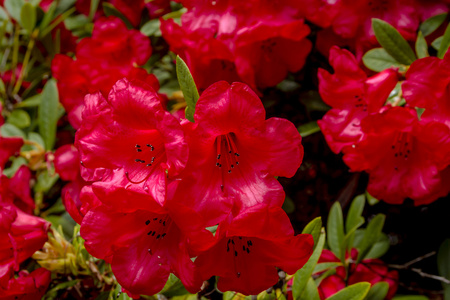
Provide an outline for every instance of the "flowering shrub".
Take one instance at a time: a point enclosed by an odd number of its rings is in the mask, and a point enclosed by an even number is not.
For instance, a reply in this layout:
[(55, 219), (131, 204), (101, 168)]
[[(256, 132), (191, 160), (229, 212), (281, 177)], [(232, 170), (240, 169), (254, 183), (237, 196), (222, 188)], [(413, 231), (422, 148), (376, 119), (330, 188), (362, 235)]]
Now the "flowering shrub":
[[(449, 300), (450, 282), (448, 227), (450, 160), (449, 52), (450, 33), (448, 1), (397, 0), (345, 1), (301, 0), (297, 1), (167, 0), (144, 1), (102, 0), (57, 1), (1, 0), (0, 11), (0, 299), (205, 299), (383, 300), (433, 299), (438, 294)], [(426, 263), (436, 254), (437, 269)]]

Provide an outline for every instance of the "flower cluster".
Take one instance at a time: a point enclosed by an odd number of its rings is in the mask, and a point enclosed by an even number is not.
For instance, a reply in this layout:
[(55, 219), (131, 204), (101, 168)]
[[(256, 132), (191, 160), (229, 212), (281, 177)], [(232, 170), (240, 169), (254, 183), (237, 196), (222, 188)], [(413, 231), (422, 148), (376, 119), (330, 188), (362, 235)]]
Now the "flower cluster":
[(296, 72), (302, 68), (313, 44), (305, 37), (310, 33), (310, 29), (299, 16), (303, 4), (299, 1), (290, 1), (282, 4), (277, 1), (255, 0), (245, 2), (232, 0), (219, 0), (217, 1), (181, 1), (189, 9), (181, 18), (181, 27), (173, 20), (163, 21), (161, 25), (163, 36), (170, 45), (172, 51), (180, 55), (187, 63), (200, 90), (203, 90), (213, 83), (220, 80), (246, 82), (253, 90), (274, 86), (283, 80), (289, 72)]
[[(30, 273), (26, 270), (20, 270), (20, 264), (32, 256), (32, 254), (43, 246), (47, 239), (47, 232), (50, 224), (41, 218), (33, 216), (32, 213), (35, 205), (33, 200), (30, 196), (30, 179), (31, 175), (30, 170), (25, 166), (21, 166), (11, 179), (0, 173), (0, 293), (1, 297), (11, 297), (7, 299), (23, 297), (20, 299), (34, 299), (42, 297), (46, 290), (50, 282), (50, 271), (40, 268), (35, 270)], [(23, 144), (22, 138), (5, 138), (0, 136), (0, 171), (2, 171), (10, 156), (18, 152)], [(3, 119), (0, 119), (0, 125), (3, 125)], [(15, 272), (18, 272), (18, 277), (15, 276)]]
[[(90, 207), (81, 214), (81, 235), (86, 241), (86, 249), (93, 255), (109, 262), (120, 284), (132, 294), (154, 294), (162, 289), (170, 273), (174, 273), (191, 293), (199, 291), (203, 281), (214, 275), (219, 276), (218, 288), (223, 291), (232, 290), (248, 294), (256, 294), (278, 282), (277, 266), (292, 274), (306, 262), (312, 251), (313, 242), (310, 235), (294, 235), (293, 229), (287, 216), (281, 208), (284, 198), (284, 191), (274, 176), (293, 176), (301, 162), (303, 154), (300, 135), (290, 122), (276, 118), (265, 120), (265, 111), (259, 98), (245, 84), (218, 82), (205, 90), (196, 104), (195, 123), (178, 120), (163, 108), (160, 98), (153, 88), (142, 81), (122, 79), (115, 84), (106, 100), (101, 93), (86, 95), (83, 122), (76, 135), (76, 145), (80, 152), (83, 178), (91, 183), (89, 192), (80, 197), (81, 203), (74, 205)], [(217, 224), (215, 236), (204, 228)], [(194, 263), (190, 257), (197, 257)]]
[[(366, 171), (370, 176), (367, 190), (373, 196), (389, 203), (400, 204), (407, 198), (413, 199), (416, 205), (427, 204), (440, 197), (448, 194), (450, 188), (445, 183), (449, 176), (450, 152), (450, 135), (447, 88), (449, 77), (441, 73), (447, 72), (441, 65), (448, 63), (449, 56), (441, 60), (437, 58), (425, 58), (413, 63), (402, 85), (402, 91), (406, 101), (406, 106), (400, 106), (401, 97), (396, 97), (393, 102), (387, 101), (389, 95), (396, 85), (398, 80), (397, 72), (391, 69), (386, 70), (368, 78), (350, 52), (334, 47), (330, 51), (330, 62), (334, 69), (334, 75), (319, 69), (319, 91), (324, 101), (333, 108), (325, 114), (319, 124), (331, 149), (336, 153), (343, 152), (345, 163), (354, 171)], [(423, 116), (415, 107), (424, 108)]]

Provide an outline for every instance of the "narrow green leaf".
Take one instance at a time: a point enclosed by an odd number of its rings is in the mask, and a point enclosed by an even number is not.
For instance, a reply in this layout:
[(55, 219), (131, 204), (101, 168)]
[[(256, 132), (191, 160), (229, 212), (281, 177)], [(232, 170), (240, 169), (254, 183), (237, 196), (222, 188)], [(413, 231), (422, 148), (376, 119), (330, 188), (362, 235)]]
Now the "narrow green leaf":
[(376, 37), (381, 46), (394, 58), (399, 62), (406, 65), (410, 65), (416, 58), (415, 54), (408, 43), (395, 28), (388, 23), (380, 19), (372, 18), (372, 27), (374, 31)]
[(341, 207), (339, 202), (335, 202), (331, 208), (329, 214), (327, 224), (327, 237), (328, 245), (333, 253), (344, 263), (345, 258), (344, 243), (344, 231), (343, 216)]
[(58, 111), (59, 99), (58, 90), (54, 79), (50, 79), (44, 87), (42, 94), (42, 99), (39, 107), (38, 114), (38, 118), (39, 132), (45, 142), (46, 148), (48, 150), (52, 150), (55, 142), (58, 117)]
[(354, 231), (361, 226), (364, 222), (365, 221), (363, 217), (362, 218), (362, 213), (364, 209), (365, 201), (365, 196), (366, 195), (362, 194), (355, 197), (349, 209), (346, 220), (346, 232), (348, 233)]
[(324, 263), (318, 263), (314, 269), (313, 274), (317, 273), (322, 272), (329, 269), (344, 265), (340, 262), (326, 262)]
[(301, 136), (304, 137), (308, 136), (315, 133), (320, 132), (320, 128), (317, 123), (316, 121), (311, 121), (311, 122), (301, 125), (297, 128)]
[(389, 285), (387, 282), (381, 281), (379, 282), (378, 282), (371, 287), (365, 300), (384, 300), (387, 294), (389, 289)]
[(57, 6), (57, 2), (52, 2), (48, 8), (47, 12), (45, 12), (44, 16), (40, 24), (39, 25), (39, 30), (42, 31), (48, 26), (53, 19), (54, 17), (55, 11)]
[(441, 37), (436, 38), (431, 44), (432, 47), (437, 51), (438, 51), (442, 42), (443, 38), (443, 36), (439, 36)]
[(385, 219), (385, 215), (381, 214), (378, 214), (370, 221), (367, 227), (363, 238), (359, 247), (359, 252), (357, 262), (358, 263), (363, 259), (364, 259), (376, 242), (378, 241), (383, 229)]
[(96, 12), (97, 12), (98, 6), (100, 2), (100, 0), (92, 0), (90, 4), (89, 17), (90, 20), (93, 20)]
[(17, 108), (34, 107), (39, 106), (41, 102), (42, 96), (42, 94), (37, 94), (33, 96), (21, 102), (20, 102), (15, 105)]
[(316, 246), (321, 233), (322, 223), (321, 217), (316, 217), (316, 218), (309, 222), (305, 227), (302, 232), (302, 234), (311, 234), (313, 238), (314, 242), (314, 249)]
[(304, 266), (299, 270), (295, 274), (292, 288), (293, 298), (296, 300), (304, 298), (302, 295), (306, 292), (305, 289), (309, 280), (311, 279), (311, 276), (318, 261), (323, 250), (325, 242), (325, 232), (323, 231), (320, 235), (319, 239), (317, 243), (317, 246), (308, 260)]
[(366, 256), (365, 259), (372, 259), (381, 257), (388, 251), (390, 246), (390, 242), (389, 238), (386, 234), (382, 233), (381, 233), (379, 238), (378, 240), (372, 247)]
[(147, 36), (161, 36), (160, 25), (160, 20), (158, 19), (154, 19), (145, 23), (140, 29), (141, 33)]
[(429, 298), (425, 296), (419, 295), (400, 295), (392, 298), (391, 300), (429, 300)]
[(0, 77), (0, 94), (4, 94), (6, 91), (5, 85), (2, 79)]
[(362, 300), (365, 298), (369, 291), (371, 285), (367, 282), (361, 282), (349, 286), (341, 290), (327, 299), (328, 300)]
[(24, 28), (31, 34), (36, 24), (36, 7), (35, 7), (30, 3), (26, 3), (22, 6), (20, 16), (21, 20), (21, 24), (23, 28)]
[(449, 13), (444, 13), (442, 14), (436, 15), (427, 19), (420, 25), (419, 29), (423, 34), (423, 36), (428, 36), (441, 26), (447, 17)]
[(428, 50), (428, 46), (426, 41), (421, 31), (419, 31), (415, 45), (415, 47), (416, 53), (419, 59), (421, 58), (428, 57), (429, 55)]
[(186, 117), (189, 121), (194, 122), (194, 118), (195, 108), (196, 103), (199, 98), (199, 94), (197, 89), (193, 78), (186, 63), (178, 56), (176, 58), (176, 71), (181, 90), (182, 90), (187, 105), (185, 113)]
[(21, 9), (25, 2), (24, 0), (5, 0), (4, 2), (4, 6), (8, 12), (11, 17), (20, 23), (21, 23), (20, 16), (21, 18)]
[(441, 41), (437, 55), (437, 57), (441, 58), (442, 59), (447, 51), (450, 45), (450, 24), (449, 24), (446, 29)]
[(320, 300), (320, 297), (316, 284), (312, 278), (313, 277), (309, 277), (304, 292), (298, 300)]
[(21, 129), (28, 127), (30, 125), (31, 121), (30, 117), (26, 111), (18, 109), (16, 109), (11, 113), (6, 122), (12, 124)]
[(383, 48), (374, 48), (365, 53), (362, 59), (365, 66), (369, 69), (374, 71), (379, 72), (392, 67), (402, 67), (402, 65), (394, 58)]

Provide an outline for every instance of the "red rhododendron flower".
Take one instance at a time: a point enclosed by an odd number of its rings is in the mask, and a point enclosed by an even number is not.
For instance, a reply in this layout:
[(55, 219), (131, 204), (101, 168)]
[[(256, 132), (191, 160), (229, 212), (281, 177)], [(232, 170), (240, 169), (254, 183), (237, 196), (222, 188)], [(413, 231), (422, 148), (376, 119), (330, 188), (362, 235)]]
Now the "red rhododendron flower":
[(311, 255), (314, 242), (311, 235), (304, 234), (295, 236), (288, 217), (280, 207), (254, 206), (234, 218), (230, 215), (228, 219), (220, 223), (215, 236), (217, 240), (215, 245), (210, 249), (197, 257), (195, 264), (198, 268), (203, 279), (207, 280), (214, 275), (219, 276), (218, 289), (224, 292), (230, 290), (249, 295), (255, 295), (277, 283), (278, 279), (277, 266), (290, 274), (294, 273), (304, 265)]
[(129, 182), (138, 184), (142, 183), (151, 195), (160, 202), (165, 199), (166, 177), (166, 169), (170, 178), (184, 169), (188, 156), (188, 148), (184, 138), (184, 133), (178, 121), (168, 112), (163, 109), (158, 94), (149, 86), (138, 81), (132, 82), (124, 79), (118, 81), (110, 92), (108, 100), (104, 99), (100, 93), (86, 96), (83, 117), (83, 123), (76, 136), (76, 144), (79, 150), (83, 164), (86, 168), (124, 169)]
[(162, 21), (161, 28), (163, 35), (170, 45), (172, 50), (183, 58), (189, 66), (195, 80), (201, 91), (218, 80), (237, 81), (242, 81), (250, 85), (253, 89), (274, 86), (286, 77), (288, 72), (295, 72), (301, 69), (311, 48), (311, 42), (305, 38), (310, 32), (309, 28), (297, 15), (300, 10), (301, 3), (292, 1), (283, 5), (268, 1), (247, 1), (222, 0), (213, 2), (203, 1), (189, 1), (185, 3), (189, 10), (181, 18), (181, 27), (172, 20)]
[(324, 102), (333, 107), (318, 123), (329, 145), (333, 152), (338, 153), (346, 146), (353, 144), (359, 140), (362, 134), (360, 126), (361, 120), (371, 113), (377, 112), (383, 106), (398, 80), (397, 73), (393, 70), (386, 70), (368, 78), (365, 73), (360, 67), (355, 57), (348, 51), (334, 46), (330, 51), (330, 63), (334, 69), (334, 74), (329, 73), (323, 69), (319, 69), (319, 92)]
[(24, 300), (30, 300), (41, 299), (45, 293), (51, 281), (51, 272), (43, 268), (39, 268), (30, 273), (25, 270), (20, 271), (16, 279), (13, 275), (13, 269), (11, 264), (8, 264), (0, 266), (0, 299), (5, 300), (19, 299)]
[(436, 120), (446, 124), (450, 128), (450, 68), (450, 52), (447, 53), (442, 60), (436, 57), (428, 57), (417, 60), (413, 63), (406, 74), (406, 79), (402, 86), (403, 94), (409, 106), (415, 107), (426, 108), (421, 117), (423, 119)]
[[(188, 244), (199, 245), (203, 242), (207, 243), (208, 238), (212, 240), (212, 235), (204, 229), (204, 224), (198, 220), (202, 218), (185, 206), (162, 206), (148, 195), (138, 190), (132, 190), (125, 185), (123, 174), (118, 171), (110, 183), (100, 182), (94, 189), (104, 205), (91, 209), (84, 217), (81, 228), (81, 234), (86, 241), (85, 246), (90, 253), (111, 263), (112, 269), (119, 283), (128, 291), (134, 294), (145, 294), (150, 295), (159, 292), (164, 286), (170, 273), (174, 273), (191, 293), (199, 291), (202, 282), (195, 271), (189, 252)], [(111, 185), (116, 185), (116, 189), (109, 189)], [(197, 239), (202, 242), (193, 242)]]
[(12, 178), (9, 178), (4, 175), (0, 175), (0, 201), (4, 203), (14, 204), (15, 206), (19, 208), (23, 211), (31, 214), (35, 208), (35, 204), (33, 199), (30, 194), (30, 187), (31, 173), (27, 166), (21, 166), (16, 172)]
[(284, 193), (282, 187), (274, 177), (281, 176), (290, 177), (294, 175), (301, 163), (303, 156), (303, 148), (301, 144), (301, 137), (293, 124), (287, 120), (276, 118), (265, 120), (265, 110), (260, 100), (256, 95), (247, 85), (240, 83), (229, 84), (222, 81), (211, 86), (203, 92), (197, 103), (194, 118), (196, 122), (187, 124), (186, 129), (190, 145), (190, 157), (179, 189), (184, 191), (179, 196), (181, 202), (193, 208), (210, 219), (208, 225), (213, 225), (225, 217), (234, 206), (235, 211), (261, 203), (277, 205), (281, 206), (284, 200)]
[(361, 128), (365, 136), (358, 144), (347, 146), (343, 149), (345, 163), (354, 171), (366, 171), (370, 175), (367, 189), (370, 194), (389, 203), (398, 204), (408, 197), (414, 200), (416, 205), (428, 204), (439, 197), (447, 194), (449, 190), (447, 178), (442, 171), (450, 164), (450, 129), (442, 123), (431, 121), (419, 121), (415, 109), (403, 107), (387, 107), (382, 113), (371, 115), (361, 121)]
[(19, 264), (30, 257), (33, 253), (41, 248), (47, 240), (47, 232), (51, 224), (40, 218), (30, 215), (29, 215), (14, 207), (1, 201), (0, 206), (0, 264), (4, 264), (13, 263), (16, 270), (18, 270)]
[[(395, 294), (398, 284), (398, 272), (394, 270), (390, 271), (384, 262), (379, 259), (364, 259), (357, 265), (351, 262), (350, 264), (347, 277), (345, 269), (343, 266), (337, 266), (335, 274), (328, 276), (321, 281), (318, 287), (320, 298), (323, 300), (331, 296), (347, 286), (360, 282), (368, 282), (372, 285), (381, 281), (387, 282), (390, 285), (386, 299), (391, 299)], [(330, 250), (324, 249), (318, 263), (335, 262), (341, 262)], [(357, 249), (353, 248), (351, 251), (351, 258), (356, 261), (358, 254)]]
[(3, 168), (8, 161), (10, 157), (18, 153), (23, 144), (23, 139), (18, 137), (5, 138), (0, 136), (0, 168)]
[(128, 30), (119, 18), (110, 17), (101, 19), (94, 23), (94, 29), (92, 38), (84, 38), (78, 45), (76, 51), (76, 61), (65, 55), (56, 55), (52, 62), (52, 75), (57, 79), (61, 102), (68, 113), (70, 122), (75, 128), (79, 128), (81, 121), (81, 114), (84, 96), (89, 93), (101, 91), (105, 98), (116, 81), (125, 77), (132, 79), (139, 79), (148, 83), (158, 91), (159, 83), (154, 75), (150, 75), (144, 70), (136, 67), (136, 64), (144, 64), (151, 55), (150, 41), (137, 30)]
[(71, 181), (75, 180), (80, 172), (79, 170), (80, 166), (80, 160), (79, 156), (78, 151), (73, 145), (64, 145), (56, 149), (54, 156), (54, 161), (55, 171), (59, 174), (62, 179), (67, 181)]

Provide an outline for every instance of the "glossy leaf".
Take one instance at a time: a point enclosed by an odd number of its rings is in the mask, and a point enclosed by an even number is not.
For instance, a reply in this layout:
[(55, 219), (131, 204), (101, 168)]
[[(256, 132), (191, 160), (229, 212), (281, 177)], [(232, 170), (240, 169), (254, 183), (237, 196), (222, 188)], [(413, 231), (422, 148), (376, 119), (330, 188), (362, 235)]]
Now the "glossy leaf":
[[(367, 200), (368, 204), (372, 206), (378, 203), (379, 201), (379, 200), (368, 193), (366, 189), (366, 191), (365, 193)], [(394, 89), (393, 92), (396, 91), (395, 96), (397, 96), (398, 95), (400, 90), (401, 90), (401, 84), (398, 83)]]
[(39, 25), (39, 30), (41, 31), (45, 29), (50, 23), (53, 20), (57, 4), (56, 2), (52, 2), (48, 8), (48, 9)]
[(312, 278), (313, 277), (309, 277), (304, 292), (298, 300), (320, 300), (320, 296), (315, 282)]
[(313, 273), (315, 267), (319, 259), (323, 249), (325, 242), (325, 232), (323, 231), (320, 235), (319, 239), (317, 243), (317, 246), (308, 260), (304, 266), (299, 270), (295, 273), (292, 289), (293, 296), (295, 300), (303, 299), (303, 295), (306, 291), (305, 288), (307, 287), (308, 281)]
[(26, 3), (22, 6), (20, 15), (21, 23), (22, 27), (24, 28), (31, 34), (36, 24), (36, 7), (35, 7), (30, 3)]
[(381, 214), (378, 214), (370, 221), (367, 227), (363, 238), (359, 247), (359, 252), (357, 262), (358, 263), (363, 259), (364, 259), (374, 245), (378, 240), (382, 232), (383, 227), (385, 219), (385, 215)]
[(42, 97), (38, 112), (38, 118), (39, 132), (45, 142), (46, 148), (48, 150), (52, 150), (55, 142), (57, 123), (58, 119), (58, 111), (59, 99), (58, 90), (54, 79), (50, 79), (45, 85), (42, 93)]
[(421, 31), (419, 31), (415, 45), (415, 47), (416, 53), (419, 59), (421, 58), (428, 57), (429, 55), (428, 50), (428, 46), (426, 41)]
[(365, 53), (362, 59), (365, 66), (371, 70), (378, 72), (380, 72), (386, 69), (393, 67), (401, 67), (401, 64), (394, 58), (383, 48), (374, 48)]
[(389, 249), (390, 245), (390, 241), (388, 236), (386, 234), (382, 233), (381, 233), (379, 238), (378, 240), (372, 247), (368, 253), (365, 258), (368, 259), (378, 258), (383, 256)]
[(339, 266), (343, 266), (344, 265), (340, 262), (326, 262), (324, 263), (318, 263), (314, 269), (313, 274), (325, 271), (330, 269), (335, 268)]
[(0, 136), (7, 137), (21, 137), (24, 139), (26, 138), (25, 133), (20, 129), (14, 125), (12, 124), (4, 123), (0, 128)]
[(381, 281), (376, 283), (371, 287), (365, 300), (384, 300), (389, 290), (389, 285), (388, 283), (384, 281)]
[(199, 97), (199, 94), (193, 78), (186, 63), (178, 56), (176, 58), (176, 71), (178, 79), (179, 84), (184, 96), (187, 105), (185, 113), (186, 117), (189, 121), (194, 122), (195, 105)]
[(304, 137), (308, 136), (315, 133), (320, 132), (320, 128), (317, 123), (316, 121), (311, 121), (311, 122), (304, 124), (298, 127), (298, 130), (301, 136)]
[(446, 29), (444, 34), (442, 37), (441, 43), (440, 43), (438, 51), (437, 56), (438, 57), (442, 59), (447, 51), (450, 45), (450, 24), (449, 24)]
[(158, 19), (154, 19), (145, 23), (140, 29), (141, 33), (147, 36), (161, 36), (160, 25), (160, 20)]
[(322, 223), (321, 217), (317, 217), (314, 219), (306, 225), (302, 232), (302, 234), (311, 234), (313, 238), (314, 242), (314, 248), (315, 248), (319, 239), (321, 233)]
[(447, 17), (449, 13), (444, 13), (442, 14), (436, 15), (427, 19), (420, 25), (419, 29), (423, 34), (423, 36), (428, 36), (441, 26)]
[(20, 108), (29, 107), (35, 107), (40, 105), (42, 97), (42, 94), (37, 94), (17, 104), (16, 107)]
[(333, 253), (343, 262), (345, 258), (344, 241), (344, 224), (342, 210), (339, 202), (335, 202), (331, 208), (329, 213), (327, 225), (327, 237), (328, 245)]
[(346, 220), (346, 230), (347, 234), (354, 231), (362, 225), (365, 221), (366, 220), (362, 217), (362, 213), (364, 209), (365, 201), (365, 196), (366, 195), (362, 194), (355, 197), (349, 209)]
[(369, 291), (371, 285), (367, 282), (361, 282), (349, 286), (341, 290), (327, 299), (328, 300), (362, 300), (365, 298)]
[(443, 36), (441, 36), (437, 38), (431, 43), (431, 45), (434, 49), (438, 51), (442, 42), (443, 38)]
[(409, 65), (417, 58), (408, 43), (395, 28), (388, 23), (380, 19), (372, 18), (372, 27), (374, 31), (376, 37), (381, 46), (395, 59), (402, 64)]

